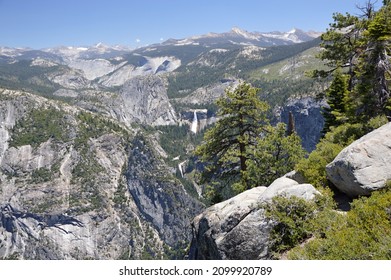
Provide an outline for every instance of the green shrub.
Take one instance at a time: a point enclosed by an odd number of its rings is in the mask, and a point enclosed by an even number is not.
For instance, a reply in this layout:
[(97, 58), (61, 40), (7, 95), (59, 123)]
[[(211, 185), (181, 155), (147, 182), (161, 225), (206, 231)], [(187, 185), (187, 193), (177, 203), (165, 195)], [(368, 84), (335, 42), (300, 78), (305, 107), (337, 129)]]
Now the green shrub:
[(313, 200), (309, 201), (295, 197), (277, 197), (265, 207), (267, 217), (276, 222), (270, 234), (272, 258), (279, 258), (281, 253), (288, 251), (287, 255), (289, 259), (327, 259), (332, 260), (361, 259), (366, 260), (391, 259), (391, 188), (386, 188), (375, 192), (369, 197), (364, 197), (357, 199), (351, 203), (351, 210), (347, 212), (336, 211), (329, 192), (324, 193)]
[(97, 138), (105, 134), (113, 133), (117, 133), (124, 137), (125, 139), (129, 138), (129, 133), (124, 129), (120, 125), (113, 121), (104, 117), (87, 112), (81, 111), (76, 117), (79, 123), (78, 126), (78, 132), (77, 136), (75, 140), (75, 145), (76, 149), (82, 149), (87, 147), (88, 140), (91, 138)]
[(307, 182), (318, 188), (327, 186), (326, 170), (325, 169), (326, 165), (332, 161), (344, 147), (341, 145), (332, 143), (322, 140), (317, 146), (315, 150), (310, 154), (308, 158), (305, 158), (299, 161), (299, 163), (295, 166), (295, 170), (296, 170), (300, 173), (306, 178)]
[(295, 132), (290, 135), (287, 135), (286, 125), (282, 123), (278, 123), (275, 127), (268, 128), (269, 133), (257, 140), (257, 143), (253, 151), (253, 157), (248, 162), (248, 167), (245, 173), (251, 186), (257, 186), (262, 185), (266, 186), (271, 184), (276, 179), (293, 170), (295, 166), (306, 154), (301, 145), (301, 139)]
[(332, 192), (327, 187), (319, 189), (320, 194), (316, 195), (313, 200), (308, 200), (294, 196), (289, 197), (279, 196), (273, 198), (272, 202), (264, 204), (265, 212), (266, 217), (270, 218), (275, 223), (271, 231), (270, 236), (271, 245), (270, 250), (272, 258), (279, 258), (280, 254), (293, 248), (308, 239), (314, 236), (323, 236), (325, 231), (327, 231), (330, 224), (338, 221), (335, 210), (336, 204), (332, 196)]
[(156, 128), (160, 133), (159, 136), (159, 141), (161, 146), (171, 159), (178, 156), (181, 156), (181, 158), (185, 158), (189, 137), (188, 138), (190, 129), (188, 125), (171, 125), (167, 126), (160, 126)]
[(270, 239), (272, 242), (271, 247), (272, 257), (277, 257), (279, 253), (280, 253), (295, 246), (306, 239), (311, 236), (311, 232), (310, 223), (307, 223), (309, 219), (313, 218), (316, 208), (316, 203), (312, 201), (308, 201), (302, 198), (299, 198), (294, 196), (289, 198), (281, 196), (273, 198), (272, 203), (267, 204), (265, 208), (266, 212), (266, 216), (273, 220), (275, 224), (270, 234)]
[(312, 221), (315, 238), (311, 241), (301, 247), (297, 247), (288, 254), (288, 258), (295, 259), (335, 259), (333, 260), (358, 259), (370, 260), (379, 259), (391, 259), (391, 192), (388, 188), (374, 193), (369, 197), (365, 197), (355, 200), (351, 205), (351, 210), (344, 215), (335, 211), (324, 211)]
[(388, 123), (389, 122), (387, 116), (383, 115), (379, 115), (381, 116), (374, 117), (370, 119), (367, 125), (368, 130), (371, 131), (380, 127)]
[(40, 183), (47, 182), (51, 180), (52, 180), (54, 173), (51, 169), (45, 168), (43, 167), (32, 171), (31, 176), (31, 180), (29, 180), (33, 183)]

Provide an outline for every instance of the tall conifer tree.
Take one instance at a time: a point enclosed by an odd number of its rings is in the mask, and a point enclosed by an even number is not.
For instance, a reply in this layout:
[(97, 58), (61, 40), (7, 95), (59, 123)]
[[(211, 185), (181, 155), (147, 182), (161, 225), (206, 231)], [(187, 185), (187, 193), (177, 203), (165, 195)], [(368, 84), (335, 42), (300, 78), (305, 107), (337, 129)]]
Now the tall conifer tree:
[(347, 108), (346, 104), (348, 100), (349, 91), (348, 90), (348, 78), (346, 74), (342, 74), (340, 67), (334, 73), (334, 77), (332, 82), (330, 86), (326, 92), (326, 97), (329, 107), (324, 107), (322, 112), (325, 121), (322, 133), (323, 135), (329, 131), (331, 126), (337, 126), (343, 123), (347, 120)]
[(197, 147), (195, 154), (206, 164), (201, 180), (202, 183), (208, 183), (213, 182), (214, 200), (220, 200), (224, 197), (230, 195), (232, 185), (237, 184), (241, 184), (246, 190), (249, 186), (246, 176), (248, 161), (251, 157), (250, 150), (256, 145), (256, 141), (262, 131), (267, 129), (269, 123), (266, 114), (269, 107), (267, 103), (260, 101), (257, 95), (258, 89), (252, 87), (246, 83), (242, 83), (233, 90), (227, 90), (225, 95), (217, 101), (219, 118), (214, 127), (209, 130), (205, 133), (203, 144)]
[(218, 114), (219, 119), (214, 126), (205, 133), (203, 144), (197, 147), (195, 153), (205, 165), (200, 182), (208, 186), (207, 196), (213, 204), (254, 186), (268, 184), (279, 176), (293, 169), (294, 166), (304, 155), (300, 139), (295, 132), (286, 136), (286, 125), (280, 124), (275, 128), (271, 126), (267, 118), (268, 104), (260, 100), (257, 96), (258, 89), (252, 87), (246, 83), (242, 83), (233, 91), (227, 90), (225, 95), (217, 101), (219, 107)]
[[(319, 56), (331, 69), (327, 71), (313, 71), (314, 76), (320, 76), (325, 77), (336, 71), (342, 71), (343, 75), (336, 73), (329, 89), (326, 94), (326, 98), (331, 108), (325, 110), (325, 116), (326, 120), (324, 132), (328, 131), (330, 126), (338, 125), (343, 122), (356, 123), (364, 123), (374, 116), (385, 115), (391, 117), (390, 107), (391, 59), (391, 6), (390, 1), (383, 1), (384, 5), (379, 11), (375, 11), (373, 3), (369, 1), (364, 8), (360, 8), (363, 16), (353, 16), (349, 14), (334, 14), (334, 22), (322, 37), (322, 44), (323, 50)], [(347, 83), (346, 89), (344, 83), (345, 78)], [(344, 97), (346, 102), (340, 102)], [(338, 93), (335, 89), (342, 90)], [(334, 107), (341, 105), (341, 108)]]

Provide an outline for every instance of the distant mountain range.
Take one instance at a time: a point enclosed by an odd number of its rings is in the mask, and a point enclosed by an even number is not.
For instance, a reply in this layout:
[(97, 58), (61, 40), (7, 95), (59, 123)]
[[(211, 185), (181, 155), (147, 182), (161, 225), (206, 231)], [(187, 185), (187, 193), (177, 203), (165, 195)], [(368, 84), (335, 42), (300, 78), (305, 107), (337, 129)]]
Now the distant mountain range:
[[(213, 70), (215, 76), (222, 74), (231, 68), (229, 75), (236, 75), (237, 71), (245, 71), (287, 58), (314, 45), (310, 42), (321, 34), (318, 32), (305, 32), (299, 29), (293, 29), (288, 32), (272, 32), (268, 33), (256, 32), (251, 32), (235, 27), (231, 31), (223, 33), (213, 33), (181, 39), (170, 39), (162, 43), (134, 49), (122, 46), (108, 46), (101, 43), (91, 46), (62, 46), (37, 50), (26, 48), (18, 48), (0, 47), (0, 84), (20, 86), (25, 88), (34, 81), (34, 86), (49, 86), (55, 89), (66, 88), (71, 84), (78, 89), (95, 84), (106, 87), (121, 86), (129, 79), (136, 76), (161, 73), (180, 72), (184, 69), (187, 74), (195, 71), (201, 73), (198, 68), (205, 67)], [(41, 76), (38, 84), (36, 75), (46, 73), (44, 79), (49, 79), (50, 83), (43, 82)], [(65, 71), (68, 80), (73, 77), (71, 82), (64, 82), (64, 75)], [(64, 67), (69, 67), (68, 70), (62, 69), (60, 74), (53, 73)], [(27, 65), (36, 67), (28, 70)], [(273, 49), (273, 47), (281, 47), (284, 49)], [(78, 79), (80, 85), (74, 85)], [(20, 77), (19, 72), (26, 73)], [(305, 45), (307, 41), (310, 45)], [(208, 82), (210, 77), (208, 72)]]
[(205, 35), (195, 36), (180, 40), (172, 39), (166, 41), (161, 45), (174, 45), (178, 46), (185, 45), (195, 45), (210, 46), (229, 43), (233, 45), (253, 45), (261, 47), (266, 47), (280, 45), (287, 45), (309, 41), (321, 35), (321, 33), (313, 31), (307, 32), (295, 28), (287, 32), (270, 32), (266, 33), (258, 32), (249, 32), (234, 26), (230, 32), (222, 33), (209, 33)]
[[(170, 39), (159, 44), (154, 44), (143, 48), (170, 46), (183, 46), (188, 45), (208, 47), (231, 44), (232, 45), (246, 46), (251, 45), (262, 47), (266, 47), (282, 45), (287, 45), (309, 41), (321, 35), (321, 32), (310, 31), (306, 32), (299, 29), (295, 28), (287, 32), (249, 32), (234, 26), (229, 32), (221, 33), (209, 33), (204, 35), (194, 36), (182, 39)], [(53, 59), (54, 57), (47, 54), (54, 55), (64, 59), (75, 58), (75, 57), (87, 59), (102, 58), (108, 58), (118, 56), (133, 50), (129, 47), (119, 45), (115, 46), (109, 46), (102, 43), (99, 43), (93, 46), (64, 46), (34, 50), (30, 48), (10, 48), (6, 46), (0, 46), (0, 59), (10, 58), (29, 59), (39, 56), (43, 58), (47, 57)]]

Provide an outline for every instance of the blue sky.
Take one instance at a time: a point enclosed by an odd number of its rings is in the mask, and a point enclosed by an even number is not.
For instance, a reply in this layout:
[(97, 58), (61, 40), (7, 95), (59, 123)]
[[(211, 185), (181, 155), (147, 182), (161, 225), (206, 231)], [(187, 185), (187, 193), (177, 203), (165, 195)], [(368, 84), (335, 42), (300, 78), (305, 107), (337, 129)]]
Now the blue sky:
[(294, 27), (306, 30), (324, 31), (332, 20), (332, 13), (336, 12), (358, 14), (357, 5), (363, 5), (365, 0), (217, 0), (76, 0), (0, 0), (0, 46), (41, 48), (65, 45), (70, 46), (86, 46), (102, 42), (109, 45), (119, 44), (134, 47), (155, 43), (171, 38), (178, 39), (210, 32), (225, 32), (236, 26), (249, 31), (288, 31)]

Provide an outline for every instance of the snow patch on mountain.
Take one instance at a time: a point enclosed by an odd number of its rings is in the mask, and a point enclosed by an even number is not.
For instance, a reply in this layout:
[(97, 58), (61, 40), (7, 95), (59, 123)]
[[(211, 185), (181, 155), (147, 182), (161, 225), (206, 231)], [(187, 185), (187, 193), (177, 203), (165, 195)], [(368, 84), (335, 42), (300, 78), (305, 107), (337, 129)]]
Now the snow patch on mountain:
[(303, 42), (302, 40), (298, 38), (299, 37), (295, 35), (295, 29), (285, 33), (278, 32), (272, 33), (262, 33), (262, 36), (270, 38), (282, 40), (289, 41), (295, 43), (299, 43)]

